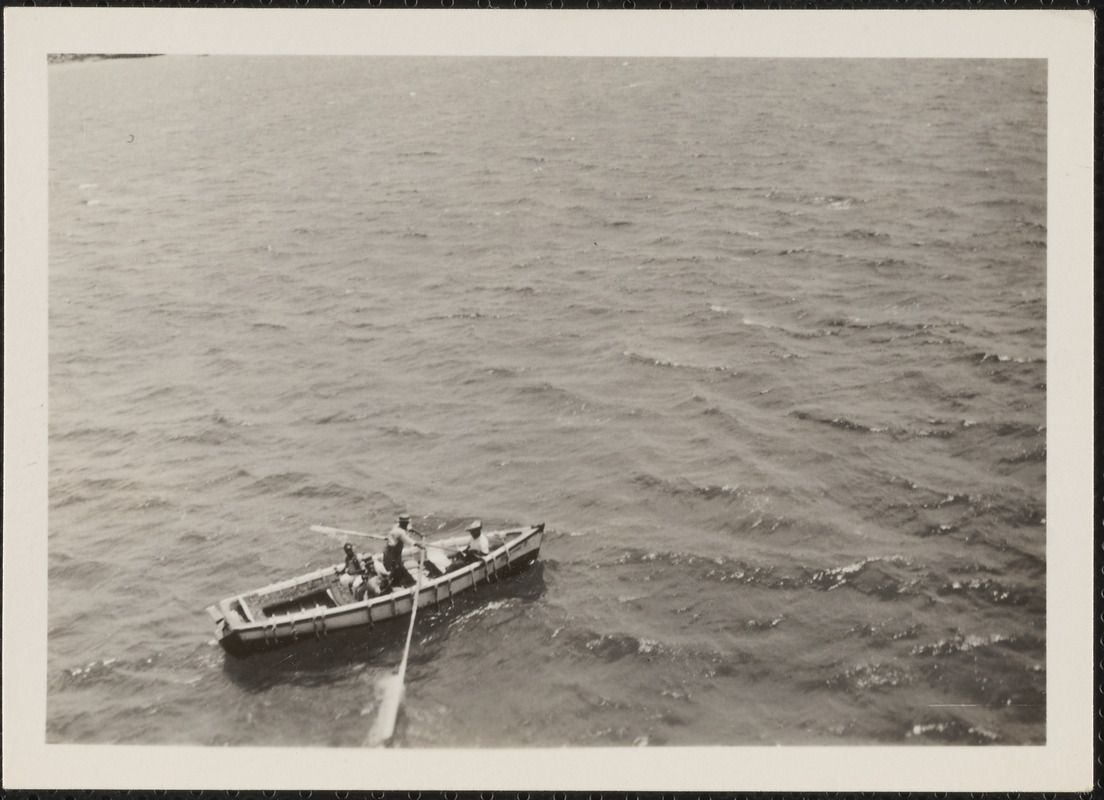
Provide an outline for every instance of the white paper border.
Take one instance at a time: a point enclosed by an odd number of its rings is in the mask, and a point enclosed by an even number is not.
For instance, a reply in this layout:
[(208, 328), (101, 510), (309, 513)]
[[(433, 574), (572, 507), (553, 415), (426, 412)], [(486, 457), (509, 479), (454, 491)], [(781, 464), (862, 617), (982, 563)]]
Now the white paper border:
[[(1093, 19), (1091, 11), (478, 11), (6, 8), (5, 13), (5, 371), (3, 701), (3, 782), (5, 788), (112, 789), (335, 789), (679, 791), (819, 790), (942, 791), (1090, 791), (1093, 782), (1093, 309), (1092, 305)], [(1047, 745), (991, 747), (898, 746), (532, 749), (492, 751), (45, 745), (46, 649), (47, 370), (47, 52), (143, 53), (805, 57), (1040, 58), (1048, 59), (1048, 112)]]

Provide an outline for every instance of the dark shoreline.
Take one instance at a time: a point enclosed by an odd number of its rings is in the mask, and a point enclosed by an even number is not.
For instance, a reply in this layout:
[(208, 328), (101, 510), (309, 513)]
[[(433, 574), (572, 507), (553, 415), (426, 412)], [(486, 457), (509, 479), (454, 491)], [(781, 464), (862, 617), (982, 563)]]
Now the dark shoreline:
[(56, 54), (52, 53), (47, 55), (48, 63), (50, 64), (97, 60), (158, 57), (163, 54), (101, 54), (79, 53), (70, 53)]

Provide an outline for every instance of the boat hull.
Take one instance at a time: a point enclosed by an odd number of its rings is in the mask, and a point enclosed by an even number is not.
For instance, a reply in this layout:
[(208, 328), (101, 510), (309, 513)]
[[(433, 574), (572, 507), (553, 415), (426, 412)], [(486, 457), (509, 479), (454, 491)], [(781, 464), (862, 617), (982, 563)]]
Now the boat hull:
[[(358, 632), (369, 635), (378, 626), (409, 618), (414, 603), (414, 587), (396, 590), (383, 596), (357, 601), (342, 596), (347, 591), (338, 580), (338, 565), (228, 599), (206, 609), (216, 624), (216, 638), (224, 650), (232, 656), (241, 657), (306, 641), (318, 641), (341, 633)], [(418, 609), (433, 607), (449, 602), (458, 595), (477, 592), (480, 585), (494, 582), (529, 567), (538, 557), (543, 535), (543, 524), (502, 534), (505, 542), (484, 558), (438, 577), (424, 579), (417, 594)]]

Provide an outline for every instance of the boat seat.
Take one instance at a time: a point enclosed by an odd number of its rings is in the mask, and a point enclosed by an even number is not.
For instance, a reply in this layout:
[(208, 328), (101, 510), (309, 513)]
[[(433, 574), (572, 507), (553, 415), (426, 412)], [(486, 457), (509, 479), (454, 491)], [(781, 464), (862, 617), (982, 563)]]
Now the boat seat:
[(237, 600), (237, 604), (241, 612), (241, 614), (246, 621), (250, 623), (254, 622), (255, 618), (248, 605), (247, 605), (244, 597), (239, 597)]

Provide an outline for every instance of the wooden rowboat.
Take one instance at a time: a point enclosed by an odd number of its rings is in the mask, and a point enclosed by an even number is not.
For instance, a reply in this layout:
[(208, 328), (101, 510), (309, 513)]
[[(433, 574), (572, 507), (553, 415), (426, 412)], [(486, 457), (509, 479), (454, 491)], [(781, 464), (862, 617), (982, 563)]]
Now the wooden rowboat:
[[(337, 632), (359, 629), (369, 630), (378, 624), (407, 617), (413, 608), (414, 587), (400, 588), (380, 596), (356, 600), (350, 588), (339, 579), (342, 563), (222, 600), (206, 609), (216, 624), (216, 640), (230, 655), (241, 656), (302, 641), (325, 638)], [(417, 600), (419, 608), (435, 606), (473, 588), (529, 566), (538, 556), (544, 529), (543, 523), (526, 528), (486, 533), (493, 547), (488, 555), (437, 577), (422, 574)], [(418, 562), (408, 559), (405, 564), (412, 575), (418, 577)]]

